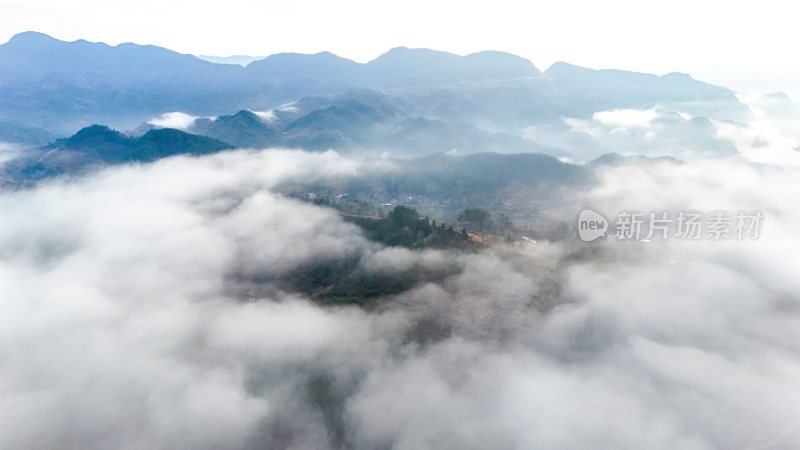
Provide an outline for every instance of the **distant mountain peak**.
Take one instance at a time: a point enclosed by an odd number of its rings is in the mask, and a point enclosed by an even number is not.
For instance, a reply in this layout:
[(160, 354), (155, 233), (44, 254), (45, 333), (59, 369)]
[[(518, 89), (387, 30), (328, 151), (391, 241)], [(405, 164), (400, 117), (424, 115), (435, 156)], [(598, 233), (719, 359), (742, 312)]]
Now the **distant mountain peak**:
[(679, 72), (671, 72), (664, 75), (662, 76), (666, 78), (681, 79), (693, 79), (690, 74)]
[(106, 143), (110, 142), (119, 143), (123, 143), (129, 138), (118, 131), (112, 129), (107, 126), (94, 124), (83, 128), (70, 137), (56, 141), (51, 147), (58, 147), (73, 148), (98, 145), (99, 142)]
[(90, 136), (102, 134), (121, 134), (117, 131), (113, 130), (109, 127), (105, 125), (94, 124), (88, 126), (81, 129), (72, 136), (75, 138), (81, 138), (86, 136)]
[(216, 119), (218, 122), (233, 121), (239, 121), (240, 123), (261, 128), (268, 128), (268, 123), (263, 118), (263, 117), (250, 110), (241, 110), (234, 114), (229, 116), (222, 116)]
[(538, 73), (538, 69), (528, 60), (519, 56), (506, 52), (491, 50), (486, 50), (473, 53), (463, 56), (453, 53), (425, 48), (411, 48), (403, 46), (399, 46), (391, 49), (367, 64), (379, 64), (388, 61), (431, 62), (443, 62), (447, 61), (465, 64), (467, 61), (494, 64), (503, 64), (514, 63), (523, 65), (524, 69), (531, 70)]
[(23, 51), (31, 51), (41, 49), (54, 49), (58, 50), (66, 48), (81, 48), (94, 47), (113, 48), (104, 42), (94, 42), (83, 39), (79, 39), (74, 41), (66, 41), (56, 38), (44, 33), (33, 31), (27, 31), (14, 35), (4, 46)]
[(105, 125), (89, 125), (88, 127), (82, 128), (76, 133), (67, 139), (71, 141), (84, 141), (88, 139), (93, 139), (100, 136), (105, 137), (123, 138), (126, 136), (116, 130), (113, 130)]
[(493, 51), (475, 53), (465, 56), (447, 52), (423, 48), (395, 47), (365, 65), (365, 72), (375, 80), (381, 80), (390, 85), (402, 86), (488, 80), (504, 80), (539, 76), (540, 72), (530, 61), (512, 54)]
[(44, 33), (33, 31), (25, 31), (12, 36), (8, 43), (19, 44), (39, 43), (48, 42), (55, 42), (60, 41)]
[(569, 71), (593, 71), (591, 69), (562, 61), (557, 61), (552, 64), (547, 70), (546, 68), (545, 75), (552, 72)]
[(767, 99), (785, 101), (792, 101), (791, 97), (785, 93), (783, 92), (775, 92), (764, 95), (763, 97)]
[(249, 110), (244, 109), (237, 112), (234, 116), (245, 117), (243, 118), (254, 119), (258, 119), (258, 116), (253, 112)]
[(313, 54), (291, 53), (277, 53), (249, 63), (246, 68), (250, 72), (262, 73), (268, 75), (284, 77), (295, 76), (303, 76), (315, 78), (337, 78), (361, 65), (353, 61), (326, 51)]
[(387, 62), (402, 61), (414, 59), (414, 60), (449, 59), (453, 60), (463, 58), (460, 56), (452, 53), (424, 48), (411, 48), (403, 46), (399, 46), (391, 49), (369, 62), (368, 65), (374, 65)]
[(507, 52), (491, 50), (485, 50), (470, 54), (465, 57), (479, 64), (493, 65), (504, 65), (508, 67), (514, 67), (521, 72), (529, 72), (530, 75), (538, 75), (542, 72), (529, 60), (520, 56)]

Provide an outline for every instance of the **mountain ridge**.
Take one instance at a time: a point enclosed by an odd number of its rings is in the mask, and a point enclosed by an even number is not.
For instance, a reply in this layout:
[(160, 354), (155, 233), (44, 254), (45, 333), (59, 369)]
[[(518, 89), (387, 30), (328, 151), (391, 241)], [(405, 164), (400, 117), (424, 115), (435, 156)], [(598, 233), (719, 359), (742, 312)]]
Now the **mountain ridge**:
[(53, 134), (66, 135), (93, 123), (107, 123), (115, 128), (130, 129), (153, 117), (175, 110), (199, 117), (218, 116), (241, 110), (264, 111), (308, 97), (339, 95), (352, 90), (365, 88), (393, 94), (416, 115), (451, 122), (468, 122), (497, 131), (519, 133), (531, 124), (557, 121), (564, 117), (587, 117), (598, 111), (619, 108), (649, 108), (658, 103), (718, 102), (738, 115), (721, 119), (739, 120), (746, 111), (732, 91), (678, 74), (654, 75), (616, 70), (594, 70), (558, 62), (542, 73), (531, 61), (509, 53), (484, 50), (464, 56), (431, 49), (396, 47), (364, 64), (325, 51), (314, 54), (278, 53), (243, 66), (214, 63), (157, 46), (126, 43), (113, 46), (81, 40), (65, 42), (39, 32), (24, 32), (0, 46), (0, 121), (13, 122), (32, 128), (42, 128)]
[(60, 175), (78, 175), (110, 165), (129, 163), (145, 163), (172, 156), (181, 155), (200, 156), (236, 148), (232, 145), (209, 137), (191, 134), (175, 129), (152, 129), (138, 137), (128, 136), (107, 126), (95, 124), (84, 128), (69, 137), (58, 139), (46, 146), (28, 151), (23, 156), (0, 167), (0, 178), (18, 183), (29, 183)]

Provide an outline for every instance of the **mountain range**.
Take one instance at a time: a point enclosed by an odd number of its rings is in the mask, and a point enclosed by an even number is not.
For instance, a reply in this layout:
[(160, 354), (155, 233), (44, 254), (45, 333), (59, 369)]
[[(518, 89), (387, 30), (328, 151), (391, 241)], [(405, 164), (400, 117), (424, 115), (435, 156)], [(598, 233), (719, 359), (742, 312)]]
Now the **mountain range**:
[[(80, 40), (68, 43), (37, 32), (24, 32), (0, 46), (0, 123), (65, 136), (96, 122), (120, 129), (129, 129), (163, 113), (177, 111), (196, 116), (236, 116), (238, 111), (270, 111), (305, 98), (341, 96), (353, 90), (367, 89), (386, 95), (406, 119), (424, 118), (454, 124), (470, 124), (485, 131), (517, 134), (533, 124), (557, 123), (563, 117), (590, 117), (594, 112), (617, 108), (647, 108), (659, 104), (681, 104), (706, 116), (735, 120), (748, 116), (749, 111), (730, 90), (704, 83), (682, 74), (654, 75), (612, 70), (593, 70), (559, 62), (542, 73), (530, 61), (508, 53), (489, 51), (463, 56), (426, 49), (395, 48), (367, 63), (359, 63), (325, 52), (314, 54), (281, 53), (257, 60), (246, 65), (217, 64), (159, 47), (127, 43), (114, 46)], [(334, 106), (305, 120), (329, 125), (351, 117)], [(297, 131), (291, 141), (299, 144), (308, 141), (304, 132)], [(365, 126), (373, 122), (368, 112), (366, 118)], [(14, 135), (7, 132), (0, 140)]]
[[(211, 137), (242, 147), (264, 148), (269, 146), (321, 150), (332, 148), (342, 151), (377, 152), (388, 152), (404, 156), (416, 156), (445, 151), (468, 153), (491, 151), (506, 153), (539, 151), (559, 155), (560, 149), (544, 146), (509, 132), (491, 132), (467, 122), (450, 122), (425, 116), (415, 116), (398, 97), (367, 89), (354, 89), (340, 95), (330, 96), (306, 97), (286, 107), (266, 112), (240, 111), (234, 114), (215, 117), (193, 118), (183, 129), (189, 132)], [(162, 126), (155, 123), (144, 123), (130, 133), (135, 135)]]
[[(325, 52), (314, 54), (280, 53), (241, 65), (216, 63), (159, 47), (126, 43), (114, 46), (86, 41), (65, 42), (40, 33), (26, 32), (0, 46), (0, 143), (14, 144), (14, 157), (0, 164), (0, 185), (23, 186), (56, 176), (85, 174), (114, 164), (145, 163), (176, 155), (204, 155), (230, 149), (280, 147), (319, 151), (331, 150), (389, 159), (396, 168), (392, 173), (361, 174), (343, 183), (285, 186), (285, 195), (336, 202), (342, 210), (375, 216), (398, 203), (408, 203), (429, 216), (454, 218), (463, 209), (478, 205), (512, 220), (545, 226), (556, 237), (564, 233), (541, 212), (565, 207), (570, 201), (568, 193), (592, 183), (595, 170), (631, 159), (618, 155), (598, 156), (611, 152), (655, 156), (681, 156), (695, 151), (707, 156), (736, 156), (736, 146), (719, 136), (717, 123), (737, 127), (753, 114), (734, 92), (675, 72), (661, 76), (617, 70), (596, 70), (558, 62), (542, 72), (529, 60), (508, 53), (488, 51), (463, 56), (427, 49), (395, 48), (364, 64)], [(783, 110), (795, 105), (788, 99), (776, 95), (765, 100)], [(651, 164), (655, 160), (641, 156), (635, 164)], [(570, 164), (571, 160), (590, 162), (586, 165)]]

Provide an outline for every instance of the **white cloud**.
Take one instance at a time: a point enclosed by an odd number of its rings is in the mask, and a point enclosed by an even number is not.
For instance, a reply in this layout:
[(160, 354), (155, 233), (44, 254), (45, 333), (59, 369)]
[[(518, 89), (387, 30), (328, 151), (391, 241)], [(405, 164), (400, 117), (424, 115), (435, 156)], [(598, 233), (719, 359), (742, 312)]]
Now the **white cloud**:
[(169, 112), (161, 115), (161, 116), (148, 120), (147, 123), (160, 127), (167, 128), (172, 128), (186, 131), (189, 130), (194, 123), (199, 117), (190, 115), (182, 112)]
[(753, 161), (765, 163), (800, 167), (800, 151), (796, 151), (800, 144), (800, 133), (796, 124), (800, 121), (800, 106), (787, 97), (773, 96), (756, 97), (752, 96), (739, 96), (740, 101), (748, 105), (753, 112), (753, 120), (746, 124), (727, 122), (719, 122), (715, 123), (719, 137), (733, 142), (744, 156)]
[(624, 128), (646, 127), (660, 114), (654, 109), (641, 110), (631, 109), (618, 109), (616, 110), (604, 111), (598, 112), (593, 115), (594, 120), (606, 126)]
[(686, 105), (674, 104), (668, 108), (660, 106), (645, 110), (629, 109), (620, 109), (596, 112), (590, 119), (563, 118), (564, 123), (570, 128), (568, 133), (552, 132), (545, 128), (532, 127), (526, 132), (531, 139), (569, 151), (580, 161), (586, 161), (607, 153), (617, 153), (627, 155), (670, 156), (685, 160), (692, 160), (713, 157), (729, 157), (737, 154), (735, 145), (725, 136), (719, 134), (714, 122), (704, 117), (697, 117), (687, 112), (676, 109)]
[(270, 123), (274, 121), (276, 118), (275, 113), (272, 109), (268, 111), (252, 111), (253, 113), (266, 123)]
[(20, 153), (19, 147), (13, 144), (2, 142), (0, 140), (0, 165), (6, 162), (16, 158)]
[(313, 357), (343, 334), (354, 331), (349, 313), (330, 314), (287, 297), (285, 303), (239, 304), (227, 279), (232, 268), (247, 271), (255, 265), (267, 273), (321, 254), (347, 254), (365, 243), (353, 226), (342, 223), (334, 213), (274, 196), (264, 188), (289, 176), (349, 173), (355, 165), (334, 155), (276, 151), (267, 153), (235, 152), (204, 159), (176, 158), (155, 165), (116, 168), (89, 179), (68, 183), (59, 180), (32, 190), (0, 194), (2, 209), (8, 212), (0, 226), (0, 290), (5, 301), (0, 306), (0, 347), (3, 361), (14, 361), (0, 367), (0, 439), (3, 448), (31, 447), (90, 448), (133, 447), (162, 448), (188, 447), (199, 448), (240, 447), (256, 425), (272, 413), (269, 399), (247, 391), (248, 373), (242, 363), (287, 363)]
[[(380, 248), (332, 211), (277, 196), (273, 188), (286, 181), (344, 177), (373, 168), (330, 152), (321, 154), (279, 150), (229, 152), (203, 158), (173, 158), (145, 166), (116, 167), (83, 180), (54, 180), (36, 188), (0, 194), (0, 298), (0, 446), (7, 448), (575, 448), (589, 447), (675, 449), (798, 447), (800, 348), (797, 265), (797, 170), (715, 160), (690, 164), (608, 168), (583, 200), (604, 212), (630, 207), (639, 209), (706, 208), (759, 209), (767, 216), (762, 239), (752, 242), (635, 246), (603, 245), (573, 248), (569, 245), (502, 247), (465, 255)], [(319, 306), (274, 287), (255, 302), (239, 300), (240, 274), (269, 280), (274, 273), (320, 257), (349, 255), (361, 253), (364, 266), (378, 272), (445, 264), (461, 268), (458, 274), (387, 299), (377, 311)]]

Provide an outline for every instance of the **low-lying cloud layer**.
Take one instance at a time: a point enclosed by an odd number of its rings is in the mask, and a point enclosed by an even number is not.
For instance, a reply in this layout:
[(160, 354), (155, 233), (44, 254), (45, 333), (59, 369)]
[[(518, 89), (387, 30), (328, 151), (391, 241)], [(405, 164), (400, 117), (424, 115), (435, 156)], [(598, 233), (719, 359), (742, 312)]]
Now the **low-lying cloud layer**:
[[(466, 255), (381, 248), (331, 211), (276, 195), (271, 189), (285, 181), (347, 176), (373, 168), (335, 155), (282, 151), (239, 151), (202, 158), (172, 158), (147, 166), (116, 167), (83, 180), (49, 182), (31, 190), (0, 194), (0, 383), (0, 448), (398, 448), (628, 448), (632, 449), (793, 448), (800, 446), (800, 313), (796, 230), (800, 219), (792, 201), (799, 196), (796, 170), (719, 161), (606, 169), (584, 201), (599, 210), (762, 209), (767, 219), (760, 241), (719, 243), (614, 244), (511, 245)], [(276, 288), (255, 301), (241, 301), (235, 275), (277, 274), (310, 260), (358, 255), (367, 270), (401, 270), (415, 264), (434, 267), (451, 261), (463, 270), (441, 282), (425, 284), (384, 301), (384, 307), (371, 312), (349, 307), (324, 307)]]
[(197, 116), (193, 116), (182, 112), (170, 112), (162, 114), (158, 117), (151, 119), (146, 123), (159, 127), (179, 129), (180, 130), (186, 131), (191, 128), (194, 123), (198, 118)]
[(785, 95), (778, 93), (764, 96), (738, 96), (748, 114), (743, 115), (723, 105), (717, 106), (712, 103), (687, 104), (683, 103), (656, 105), (649, 109), (618, 109), (596, 112), (589, 118), (565, 118), (557, 125), (533, 126), (525, 131), (526, 137), (541, 143), (566, 150), (574, 160), (587, 161), (607, 153), (615, 153), (656, 157), (669, 156), (688, 161), (711, 158), (726, 158), (740, 155), (750, 161), (800, 168), (800, 136), (796, 124), (800, 118), (800, 105)]
[(15, 158), (19, 156), (19, 150), (17, 146), (4, 142), (0, 141), (0, 168), (2, 164)]

